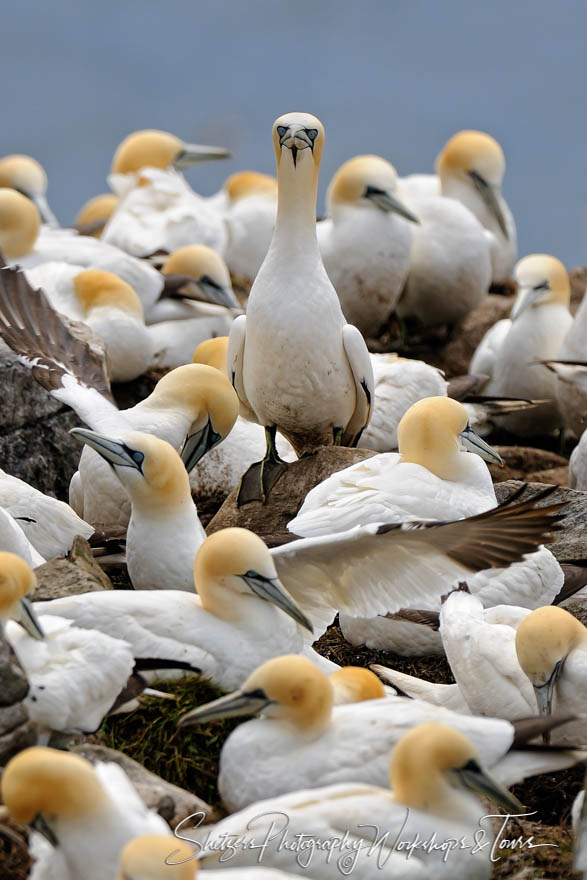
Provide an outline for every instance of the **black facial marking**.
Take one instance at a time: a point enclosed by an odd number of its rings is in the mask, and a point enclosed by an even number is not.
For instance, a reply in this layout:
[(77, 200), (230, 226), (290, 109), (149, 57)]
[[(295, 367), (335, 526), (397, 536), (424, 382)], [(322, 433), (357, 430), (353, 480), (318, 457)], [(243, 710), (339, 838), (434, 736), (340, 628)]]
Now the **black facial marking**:
[(291, 149), (293, 160), (294, 167), (296, 167), (297, 161), (297, 155), (298, 149), (294, 144), (291, 148)]
[(371, 403), (371, 394), (366, 381), (363, 377), (360, 384), (363, 389), (363, 390), (367, 399), (368, 404), (370, 405)]
[(543, 290), (549, 290), (550, 288), (549, 282), (548, 280), (544, 280), (544, 281), (537, 285), (535, 285), (533, 289), (536, 291)]

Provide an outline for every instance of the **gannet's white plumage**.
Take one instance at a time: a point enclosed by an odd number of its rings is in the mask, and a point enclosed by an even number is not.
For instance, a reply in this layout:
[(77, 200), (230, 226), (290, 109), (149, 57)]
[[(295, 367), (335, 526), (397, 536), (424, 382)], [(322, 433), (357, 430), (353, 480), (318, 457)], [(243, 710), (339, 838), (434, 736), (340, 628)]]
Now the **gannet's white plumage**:
[(46, 560), (36, 549), (27, 537), (19, 524), (9, 512), (0, 506), (0, 551), (13, 553), (25, 560), (33, 569), (43, 564)]
[(394, 310), (408, 275), (412, 236), (411, 225), (418, 220), (403, 203), (394, 167), (386, 160), (377, 156), (356, 156), (343, 164), (332, 179), (327, 192), (327, 219), (317, 224), (318, 241), (324, 266), (338, 295), (345, 318), (365, 335), (376, 335), (381, 326)]
[[(585, 294), (557, 355), (560, 361), (554, 361), (549, 365), (556, 375), (556, 395), (565, 424), (579, 438), (587, 426), (587, 297)], [(565, 360), (576, 363), (565, 364)]]
[[(163, 819), (145, 806), (123, 770), (114, 763), (99, 763), (94, 766), (76, 754), (34, 746), (21, 752), (9, 761), (1, 781), (2, 798), (13, 820), (20, 824), (32, 824), (37, 816), (36, 827), (41, 827), (45, 836), (50, 837), (56, 848), (49, 854), (46, 847), (39, 848), (45, 854), (44, 877), (62, 880), (112, 880), (116, 875), (121, 850), (130, 839), (145, 834), (169, 834), (169, 827)], [(32, 829), (30, 834), (33, 847), (40, 834)], [(65, 864), (68, 874), (58, 873)]]
[(46, 196), (48, 182), (45, 170), (37, 160), (30, 156), (19, 154), (14, 154), (0, 158), (0, 186), (14, 189), (32, 201), (38, 209), (42, 222), (54, 227), (60, 226), (57, 219), (50, 208)]
[(306, 652), (328, 672), (337, 667), (303, 645), (311, 641), (307, 621), (280, 581), (271, 555), (260, 538), (243, 529), (225, 529), (205, 539), (196, 555), (193, 567), (192, 586), (199, 592), (197, 596), (175, 591), (152, 591), (147, 594), (124, 591), (108, 591), (64, 598), (35, 605), (45, 613), (62, 614), (82, 627), (93, 628), (130, 642), (135, 658), (158, 658), (181, 661), (198, 669), (217, 686), (227, 690), (237, 688), (259, 664), (284, 652)]
[(371, 354), (375, 383), (375, 394), (370, 421), (360, 439), (358, 446), (380, 452), (389, 452), (397, 449), (397, 429), (401, 419), (410, 406), (422, 398), (440, 396), (446, 396), (447, 384), (440, 370), (427, 364), (423, 361), (402, 358), (393, 353), (387, 354)]
[(451, 724), (469, 736), (476, 744), (485, 762), (491, 767), (509, 750), (513, 736), (513, 727), (505, 721), (460, 716), (442, 708), (399, 697), (389, 697), (333, 707), (334, 693), (329, 679), (309, 658), (286, 655), (268, 661), (252, 673), (240, 688), (232, 694), (187, 713), (180, 721), (180, 725), (195, 724), (214, 718), (262, 712), (262, 717), (239, 725), (229, 736), (222, 749), (218, 785), (224, 804), (233, 812), (259, 800), (298, 790), (349, 781), (374, 784), (384, 778), (389, 753), (402, 734), (419, 722), (436, 720)]
[(0, 470), (0, 507), (16, 519), (19, 526), (39, 554), (47, 559), (67, 554), (71, 549), (74, 538), (79, 535), (87, 539), (93, 534), (94, 528), (79, 517), (69, 505), (41, 492), (20, 479)]
[(567, 273), (561, 262), (555, 258), (544, 254), (534, 254), (521, 259), (515, 267), (515, 276), (519, 289), (512, 311), (510, 326), (501, 322), (488, 331), (473, 357), (470, 370), (491, 376), (482, 390), (484, 394), (550, 401), (527, 410), (504, 417), (503, 424), (514, 433), (525, 435), (551, 432), (562, 424), (562, 418), (556, 399), (556, 381), (554, 373), (540, 361), (556, 358), (572, 320), (569, 310), (570, 286)]
[(334, 431), (347, 445), (354, 441), (368, 422), (373, 383), (372, 369), (365, 344), (358, 330), (345, 322), (338, 298), (323, 266), (317, 245), (315, 215), (317, 179), (324, 138), (323, 126), (318, 119), (308, 114), (296, 113), (277, 118), (272, 129), (277, 161), (279, 194), (277, 222), (269, 251), (251, 289), (246, 314), (236, 320), (231, 331), (228, 356), (228, 367), (240, 400), (251, 408), (258, 422), (268, 428), (277, 427), (290, 441), (298, 453), (332, 441)]
[(570, 458), (569, 465), (569, 483), (572, 488), (587, 492), (587, 428), (581, 436), (579, 442), (573, 451)]
[(248, 171), (236, 173), (226, 180), (222, 192), (225, 196), (224, 217), (227, 229), (227, 240), (224, 252), (224, 257), (231, 273), (247, 282), (252, 282), (256, 276), (268, 251), (275, 224), (277, 212), (277, 183), (275, 178), (269, 175)]
[(226, 228), (223, 216), (191, 188), (179, 170), (197, 161), (226, 158), (230, 153), (224, 149), (186, 144), (170, 133), (153, 130), (136, 131), (123, 140), (114, 154), (108, 183), (120, 200), (102, 233), (102, 239), (135, 256), (146, 256), (161, 250), (170, 252), (184, 245), (201, 243), (222, 252), (226, 243)]
[[(239, 847), (232, 859), (222, 858), (222, 834), (229, 841), (248, 836), (267, 841), (263, 862), (304, 876), (310, 874), (318, 880), (333, 880), (344, 873), (366, 880), (374, 880), (383, 874), (402, 880), (424, 880), (427, 876), (440, 880), (483, 880), (490, 877), (491, 863), (485, 849), (478, 846), (480, 821), (487, 809), (471, 792), (483, 793), (513, 814), (522, 806), (481, 767), (487, 762), (471, 740), (446, 722), (422, 723), (403, 735), (393, 750), (390, 767), (388, 754), (382, 761), (382, 773), (373, 785), (359, 780), (303, 790), (265, 800), (224, 819), (213, 828), (202, 853), (204, 866), (216, 869), (233, 865), (254, 865), (256, 850)], [(282, 845), (285, 822), (278, 820), (287, 816), (287, 839), (334, 841), (346, 834), (347, 848), (316, 847), (304, 854)], [(459, 840), (464, 844), (448, 853), (440, 848), (420, 849), (409, 852), (402, 848), (400, 841), (429, 840), (434, 833), (434, 840)]]
[[(114, 273), (130, 285), (139, 297), (146, 312), (155, 302), (163, 289), (163, 280), (160, 275), (152, 266), (125, 253), (119, 249), (93, 237), (80, 235), (70, 229), (55, 229), (40, 226), (40, 218), (35, 205), (19, 193), (9, 189), (0, 189), (0, 251), (8, 262), (25, 270), (37, 268), (36, 283), (43, 287), (55, 282), (56, 270), (54, 266), (48, 270), (46, 283), (43, 277), (42, 266), (48, 263), (60, 263), (85, 268), (100, 269)], [(66, 284), (62, 275), (61, 279), (61, 283)]]

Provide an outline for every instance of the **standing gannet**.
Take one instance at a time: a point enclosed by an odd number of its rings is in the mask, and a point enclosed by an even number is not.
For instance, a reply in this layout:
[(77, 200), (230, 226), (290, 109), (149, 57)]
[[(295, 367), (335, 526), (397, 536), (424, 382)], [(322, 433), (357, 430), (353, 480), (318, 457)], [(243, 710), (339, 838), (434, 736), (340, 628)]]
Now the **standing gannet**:
[(188, 473), (181, 458), (170, 444), (153, 435), (134, 431), (121, 431), (112, 437), (82, 428), (74, 428), (70, 433), (93, 449), (109, 463), (129, 496), (131, 504), (131, 514), (127, 530), (126, 555), (129, 577), (135, 589), (175, 589), (193, 591), (193, 563), (196, 551), (206, 536), (192, 499)]
[(209, 147), (185, 143), (171, 133), (155, 130), (136, 131), (125, 138), (115, 151), (108, 183), (119, 198), (119, 204), (104, 228), (102, 239), (135, 256), (147, 256), (161, 250), (169, 252), (183, 245), (202, 243), (222, 252), (226, 242), (226, 227), (222, 215), (207, 203), (206, 199), (194, 192), (180, 172), (185, 168), (197, 162), (231, 157), (229, 151), (218, 147)]
[(14, 189), (32, 201), (36, 206), (43, 222), (54, 227), (59, 227), (58, 221), (50, 208), (46, 197), (47, 187), (47, 176), (45, 170), (39, 162), (30, 156), (18, 154), (13, 154), (0, 159), (0, 187)]
[[(535, 610), (520, 623), (516, 633), (515, 646), (519, 663), (533, 688), (538, 711), (544, 715), (550, 715), (554, 711), (559, 714), (583, 715), (586, 707), (585, 692), (585, 682), (587, 674), (587, 631), (584, 625), (566, 610), (556, 606), (546, 606)], [(582, 744), (585, 740), (586, 724), (583, 720), (570, 723), (558, 732), (557, 738), (559, 742)]]
[[(146, 807), (121, 767), (113, 763), (98, 763), (93, 767), (90, 762), (78, 755), (43, 747), (32, 747), (22, 751), (8, 762), (0, 783), (2, 799), (13, 822), (31, 825), (30, 839), (32, 854), (39, 853), (40, 859), (35, 869), (44, 868), (47, 873), (39, 876), (64, 880), (111, 880), (116, 876), (121, 850), (130, 839), (145, 834), (170, 834), (169, 826), (161, 817)], [(51, 850), (46, 846), (40, 835), (51, 844)]]
[[(215, 869), (257, 864), (259, 850), (243, 846), (229, 849), (232, 842), (253, 837), (259, 846), (265, 840), (262, 863), (320, 880), (334, 880), (344, 874), (365, 880), (374, 880), (382, 876), (406, 880), (487, 880), (492, 868), (488, 853), (494, 835), (484, 819), (488, 809), (472, 793), (485, 796), (512, 815), (523, 813), (524, 807), (483, 769), (485, 762), (471, 739), (451, 725), (434, 721), (420, 724), (404, 734), (382, 762), (382, 775), (371, 785), (355, 781), (304, 790), (259, 802), (218, 822), (200, 846), (193, 845), (203, 866)], [(303, 852), (293, 846), (295, 840), (316, 841), (316, 845)], [(410, 849), (409, 842), (420, 841), (420, 847)], [(436, 841), (438, 846), (424, 846), (424, 841)], [(387, 778), (391, 789), (381, 786)], [(328, 840), (332, 846), (317, 845)], [(488, 846), (478, 846), (484, 839)]]
[(224, 257), (231, 273), (245, 283), (252, 283), (258, 272), (268, 251), (275, 225), (277, 212), (277, 180), (272, 176), (251, 171), (233, 173), (225, 182), (221, 193), (223, 198), (218, 194), (209, 201), (224, 209), (224, 217), (227, 229), (227, 241), (224, 252)]
[(556, 401), (556, 377), (542, 361), (555, 359), (573, 320), (569, 312), (570, 286), (568, 275), (562, 263), (554, 257), (543, 254), (532, 254), (517, 262), (514, 273), (519, 289), (511, 314), (511, 326), (502, 322), (490, 329), (480, 344), (471, 361), (470, 372), (489, 373), (490, 379), (482, 390), (483, 394), (515, 397), (548, 401), (530, 409), (504, 417), (503, 425), (516, 434), (529, 435), (551, 432), (562, 425), (562, 417)]
[(377, 783), (384, 777), (389, 753), (404, 732), (420, 722), (436, 720), (451, 724), (473, 740), (489, 765), (496, 763), (508, 750), (513, 739), (513, 726), (504, 721), (463, 716), (442, 708), (400, 697), (391, 697), (335, 706), (333, 687), (328, 676), (306, 657), (285, 655), (268, 661), (252, 673), (237, 691), (189, 712), (180, 719), (179, 726), (204, 723), (213, 719), (261, 713), (263, 717), (240, 724), (226, 739), (221, 753), (218, 786), (224, 804), (232, 812), (264, 798), (273, 797), (303, 788), (314, 788), (339, 782)]
[(85, 234), (100, 238), (105, 224), (116, 208), (118, 204), (118, 198), (112, 193), (103, 193), (89, 199), (80, 209), (77, 214), (74, 222), (74, 226), (81, 234)]
[(318, 241), (324, 266), (338, 295), (345, 318), (365, 335), (376, 335), (381, 326), (394, 310), (408, 275), (412, 237), (411, 223), (418, 223), (417, 218), (402, 202), (395, 169), (386, 159), (373, 155), (353, 157), (341, 166), (330, 183), (326, 197), (328, 218), (317, 224)]
[(355, 445), (369, 419), (374, 377), (366, 346), (358, 329), (346, 323), (336, 293), (326, 273), (318, 250), (315, 216), (318, 173), (324, 141), (324, 127), (316, 117), (300, 112), (279, 117), (272, 126), (278, 173), (278, 215), (270, 249), (252, 286), (245, 316), (238, 317), (231, 330), (227, 362), (228, 369), (241, 402), (248, 406), (266, 431), (267, 449), (265, 459), (248, 471), (240, 485), (239, 503), (266, 497), (286, 466), (275, 451), (275, 433), (278, 428), (300, 454), (330, 442)]
[(329, 674), (338, 667), (309, 648), (312, 638), (312, 625), (280, 580), (274, 560), (261, 539), (247, 530), (231, 528), (213, 534), (204, 541), (195, 556), (192, 577), (192, 593), (165, 590), (142, 593), (127, 591), (107, 591), (37, 603), (36, 608), (44, 613), (62, 615), (84, 629), (97, 629), (115, 638), (124, 638), (130, 644), (135, 657), (185, 662), (223, 690), (236, 689), (263, 662), (286, 652), (303, 652)]

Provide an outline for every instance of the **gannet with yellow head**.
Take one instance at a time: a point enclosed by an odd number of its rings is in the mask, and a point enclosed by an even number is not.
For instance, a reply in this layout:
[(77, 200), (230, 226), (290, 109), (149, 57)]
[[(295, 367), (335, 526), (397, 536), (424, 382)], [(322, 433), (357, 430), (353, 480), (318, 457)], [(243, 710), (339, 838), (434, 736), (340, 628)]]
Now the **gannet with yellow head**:
[(371, 670), (357, 666), (346, 666), (330, 674), (329, 679), (334, 691), (334, 704), (337, 705), (384, 698), (388, 695), (380, 680)]
[(79, 211), (75, 219), (75, 227), (83, 234), (87, 234), (99, 238), (107, 221), (114, 212), (118, 205), (118, 197), (112, 193), (104, 193), (93, 197), (86, 202)]
[(361, 155), (348, 160), (338, 169), (329, 186), (326, 197), (328, 218), (317, 224), (318, 241), (325, 268), (339, 297), (345, 317), (365, 335), (375, 335), (394, 310), (408, 275), (412, 236), (411, 225), (418, 222), (416, 216), (403, 204), (395, 169), (387, 160), (375, 155)]
[(14, 189), (0, 188), (0, 252), (9, 263), (25, 270), (30, 281), (36, 287), (43, 287), (51, 299), (54, 293), (58, 298), (54, 306), (72, 317), (80, 318), (80, 313), (73, 313), (69, 310), (75, 299), (71, 286), (71, 279), (75, 272), (87, 268), (107, 270), (116, 274), (133, 287), (140, 298), (144, 308), (148, 310), (158, 298), (163, 288), (163, 281), (160, 275), (152, 266), (129, 255), (116, 248), (90, 236), (79, 235), (70, 229), (54, 229), (41, 225), (39, 212), (33, 203)]
[(48, 183), (46, 173), (42, 165), (35, 159), (27, 155), (15, 154), (0, 159), (0, 187), (6, 187), (14, 189), (29, 199), (35, 204), (44, 223), (54, 227), (60, 226), (57, 219), (49, 206), (46, 196)]
[(481, 368), (491, 377), (483, 389), (483, 394), (515, 397), (548, 401), (533, 408), (502, 418), (503, 425), (516, 434), (528, 435), (549, 433), (562, 425), (562, 418), (556, 399), (556, 381), (554, 373), (542, 361), (556, 358), (573, 320), (569, 312), (570, 286), (568, 275), (562, 263), (553, 256), (542, 254), (532, 254), (517, 262), (514, 273), (519, 290), (511, 312), (511, 323), (500, 322), (485, 335), (471, 360), (470, 371), (475, 372)]
[(247, 315), (237, 318), (231, 330), (228, 356), (229, 370), (240, 400), (252, 410), (258, 422), (266, 429), (267, 451), (265, 460), (243, 477), (238, 503), (265, 498), (285, 466), (275, 453), (275, 430), (280, 429), (299, 454), (326, 443), (355, 444), (369, 419), (374, 379), (367, 349), (359, 331), (346, 323), (336, 293), (324, 269), (317, 244), (315, 216), (318, 173), (324, 142), (324, 129), (318, 118), (302, 112), (279, 117), (272, 126), (278, 173), (278, 214), (271, 246), (252, 287), (247, 306)]
[(334, 706), (334, 690), (328, 676), (306, 657), (285, 655), (268, 661), (252, 673), (237, 691), (187, 713), (178, 721), (181, 728), (219, 718), (261, 714), (260, 718), (240, 724), (229, 736), (222, 749), (218, 785), (223, 801), (232, 812), (262, 799), (298, 790), (347, 781), (374, 784), (384, 778), (390, 751), (405, 731), (420, 722), (436, 720), (451, 724), (471, 738), (490, 767), (510, 749), (514, 728), (506, 721), (467, 717), (420, 702), (398, 697), (390, 697)]
[[(8, 762), (1, 781), (2, 798), (13, 822), (30, 825), (33, 854), (39, 834), (45, 837), (54, 848), (48, 855), (45, 846), (46, 868), (48, 872), (61, 869), (60, 877), (83, 877), (87, 880), (111, 880), (116, 874), (122, 849), (129, 840), (144, 834), (170, 834), (169, 827), (161, 817), (146, 807), (122, 769), (114, 763), (97, 763), (94, 768), (85, 758), (68, 752), (38, 747), (23, 750)], [(69, 873), (63, 873), (64, 866)]]
[(32, 639), (43, 640), (45, 635), (27, 595), (36, 585), (36, 578), (31, 568), (24, 559), (13, 553), (0, 551), (0, 621), (5, 624), (9, 619), (17, 622)]
[[(420, 724), (404, 734), (382, 761), (383, 773), (374, 784), (365, 784), (359, 780), (300, 790), (262, 801), (225, 818), (211, 829), (199, 857), (204, 868), (216, 869), (229, 865), (255, 866), (258, 852), (255, 848), (236, 847), (233, 856), (222, 843), (250, 837), (266, 844), (262, 863), (303, 876), (310, 871), (317, 880), (334, 880), (347, 870), (366, 880), (375, 880), (383, 871), (402, 880), (432, 877), (442, 880), (488, 880), (492, 866), (488, 854), (492, 836), (487, 834), (488, 849), (475, 846), (481, 821), (488, 809), (479, 799), (480, 794), (511, 814), (523, 813), (523, 806), (484, 769), (484, 762), (473, 742), (448, 723), (429, 722)], [(347, 832), (354, 846), (334, 848), (316, 845), (303, 859), (290, 847), (282, 845), (284, 840), (340, 841), (341, 828)], [(460, 841), (447, 855), (446, 847), (423, 847), (408, 850), (407, 841)], [(391, 789), (381, 786), (386, 778)]]
[(226, 231), (222, 216), (202, 197), (193, 191), (180, 171), (197, 162), (227, 158), (231, 155), (227, 149), (185, 143), (172, 133), (156, 130), (141, 130), (128, 135), (117, 148), (113, 158), (108, 183), (121, 201), (104, 229), (103, 239), (136, 256), (146, 256), (161, 250), (170, 251), (187, 244), (204, 243), (222, 252), (226, 239)]

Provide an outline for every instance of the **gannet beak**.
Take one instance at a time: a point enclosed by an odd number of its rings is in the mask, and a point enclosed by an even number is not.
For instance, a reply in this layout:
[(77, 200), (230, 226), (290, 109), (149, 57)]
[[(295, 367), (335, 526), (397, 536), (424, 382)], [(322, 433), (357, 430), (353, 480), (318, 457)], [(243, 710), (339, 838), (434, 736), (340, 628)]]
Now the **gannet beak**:
[(268, 578), (255, 571), (251, 570), (240, 576), (246, 583), (254, 594), (280, 608), (296, 622), (313, 633), (313, 625), (288, 593), (277, 577), (273, 578)]
[(402, 202), (389, 192), (372, 186), (367, 186), (363, 197), (370, 199), (374, 203), (383, 211), (388, 213), (393, 212), (412, 222), (419, 224), (419, 220)]
[(554, 669), (548, 681), (542, 685), (534, 685), (534, 690), (536, 697), (538, 710), (541, 715), (548, 716), (552, 714), (552, 703), (556, 684), (562, 670), (562, 661), (558, 661), (555, 665)]
[(199, 145), (195, 144), (184, 144), (182, 148), (174, 158), (172, 165), (177, 171), (188, 167), (193, 164), (205, 161), (231, 158), (230, 150), (220, 147)]
[(50, 843), (52, 847), (57, 848), (59, 845), (59, 840), (45, 819), (41, 814), (38, 814), (30, 824), (30, 827), (40, 834)]
[(530, 308), (544, 296), (544, 292), (549, 290), (549, 285), (547, 280), (543, 284), (533, 287), (523, 287), (519, 290), (510, 314), (510, 319), (513, 321)]
[(201, 277), (197, 282), (197, 284), (207, 302), (208, 301), (223, 306), (229, 309), (242, 309), (233, 292), (229, 289), (218, 284), (213, 279), (206, 275)]
[(493, 216), (498, 224), (505, 238), (509, 239), (505, 218), (501, 209), (497, 195), (493, 186), (486, 181), (484, 177), (472, 169), (468, 173), (476, 189), (485, 203), (486, 207)]
[(316, 128), (307, 129), (302, 126), (277, 126), (277, 132), (279, 139), (279, 146), (288, 148), (291, 151), (294, 168), (297, 164), (297, 156), (299, 152), (309, 148), (313, 153), (315, 140), (319, 132)]
[(32, 638), (39, 640), (45, 640), (45, 634), (42, 628), (34, 610), (32, 604), (28, 598), (22, 597), (19, 603), (19, 617), (14, 619), (18, 622)]
[(92, 448), (111, 464), (120, 467), (130, 467), (136, 469), (142, 474), (142, 466), (144, 459), (144, 454), (137, 450), (133, 450), (121, 441), (116, 441), (101, 435), (91, 430), (79, 428), (74, 428), (69, 432), (82, 442)]
[(450, 771), (453, 776), (461, 787), (485, 796), (497, 805), (508, 811), (508, 813), (516, 815), (525, 811), (524, 805), (508, 791), (488, 776), (475, 760), (470, 760), (467, 764), (460, 768)]
[(463, 449), (478, 455), (486, 461), (499, 464), (503, 466), (504, 462), (501, 456), (487, 443), (480, 437), (467, 425), (463, 431), (459, 435)]
[(241, 310), (240, 304), (231, 290), (220, 285), (208, 276), (202, 276), (199, 280), (187, 275), (171, 274), (164, 276), (164, 287), (162, 296), (171, 296), (196, 301), (208, 302), (222, 306), (229, 309), (236, 309)]
[(272, 702), (261, 689), (248, 693), (239, 690), (192, 710), (181, 717), (178, 722), (178, 728), (194, 724), (199, 724), (214, 720), (255, 714), (263, 709)]
[(199, 431), (187, 436), (181, 450), (180, 455), (187, 471), (189, 473), (204, 455), (215, 446), (223, 439), (221, 435), (214, 431), (212, 424), (209, 418), (206, 425)]
[(42, 194), (31, 197), (38, 210), (43, 222), (53, 227), (59, 227), (59, 222), (50, 208), (46, 197)]

